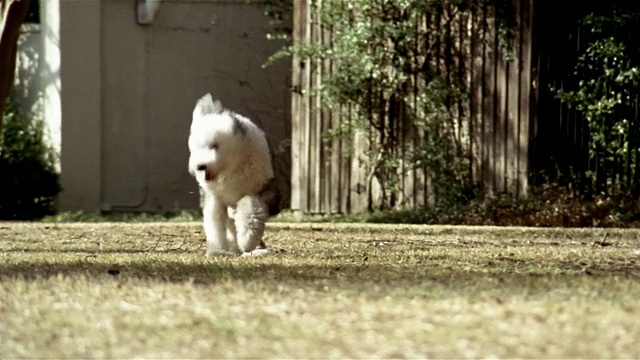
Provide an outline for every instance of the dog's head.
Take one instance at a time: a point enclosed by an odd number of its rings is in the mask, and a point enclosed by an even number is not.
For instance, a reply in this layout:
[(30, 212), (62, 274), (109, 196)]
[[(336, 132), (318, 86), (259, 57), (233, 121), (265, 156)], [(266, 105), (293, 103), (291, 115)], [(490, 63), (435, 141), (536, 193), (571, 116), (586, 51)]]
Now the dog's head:
[(241, 163), (243, 140), (246, 130), (236, 114), (223, 108), (219, 100), (214, 100), (210, 93), (197, 101), (193, 112), (193, 116), (188, 144), (190, 152), (189, 165), (189, 172), (200, 182), (213, 182), (226, 171), (231, 170), (235, 164)]

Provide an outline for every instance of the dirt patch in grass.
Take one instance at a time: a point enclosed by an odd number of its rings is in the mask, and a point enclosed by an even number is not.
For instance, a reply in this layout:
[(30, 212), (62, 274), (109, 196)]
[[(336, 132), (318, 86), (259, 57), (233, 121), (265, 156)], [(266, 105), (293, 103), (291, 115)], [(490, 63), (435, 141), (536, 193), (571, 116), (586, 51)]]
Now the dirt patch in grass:
[(163, 358), (276, 357), (280, 358), (495, 357), (539, 357), (550, 358), (585, 357), (640, 358), (640, 308), (640, 231), (613, 229), (566, 229), (336, 224), (271, 224), (266, 236), (273, 253), (266, 257), (205, 258), (203, 233), (198, 223), (124, 223), (62, 224), (0, 223), (0, 358), (32, 357)]

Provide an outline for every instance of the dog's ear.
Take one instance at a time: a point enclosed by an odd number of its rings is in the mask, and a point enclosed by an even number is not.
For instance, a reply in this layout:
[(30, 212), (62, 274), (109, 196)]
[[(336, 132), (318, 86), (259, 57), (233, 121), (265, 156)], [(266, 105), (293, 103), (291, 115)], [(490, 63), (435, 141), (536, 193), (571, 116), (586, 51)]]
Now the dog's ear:
[(212, 94), (208, 93), (197, 101), (196, 106), (194, 110), (194, 114), (205, 115), (214, 114), (218, 114), (223, 113), (224, 109), (220, 101), (216, 99), (214, 100)]
[(230, 114), (233, 120), (233, 133), (237, 135), (245, 135), (247, 131), (246, 127), (245, 126), (237, 116), (236, 114)]

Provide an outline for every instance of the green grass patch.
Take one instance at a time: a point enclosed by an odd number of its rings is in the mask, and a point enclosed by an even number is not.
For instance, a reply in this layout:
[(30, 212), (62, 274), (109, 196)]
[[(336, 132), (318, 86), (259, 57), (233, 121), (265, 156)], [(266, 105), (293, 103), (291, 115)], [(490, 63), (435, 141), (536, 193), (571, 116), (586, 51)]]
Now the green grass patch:
[(0, 223), (0, 358), (387, 358), (391, 357), (610, 358), (640, 358), (640, 302), (640, 233), (631, 229), (554, 229), (388, 225), (270, 223), (267, 238), (273, 254), (263, 257), (205, 258), (202, 226), (193, 222), (143, 222), (139, 223)]

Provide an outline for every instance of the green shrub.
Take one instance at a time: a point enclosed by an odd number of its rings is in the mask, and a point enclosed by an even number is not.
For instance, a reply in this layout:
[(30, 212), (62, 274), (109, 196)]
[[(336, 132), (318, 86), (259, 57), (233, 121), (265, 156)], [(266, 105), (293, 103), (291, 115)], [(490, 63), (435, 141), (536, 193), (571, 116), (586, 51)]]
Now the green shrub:
[(589, 130), (589, 160), (593, 165), (591, 170), (586, 172), (584, 178), (591, 182), (589, 189), (594, 185), (601, 192), (614, 194), (632, 191), (637, 197), (640, 193), (637, 183), (640, 176), (637, 172), (640, 167), (638, 135), (638, 93), (640, 89), (640, 41), (636, 33), (640, 22), (640, 6), (635, 2), (624, 0), (613, 0), (608, 2), (579, 2), (579, 6), (588, 13), (579, 21), (582, 31), (581, 35), (584, 49), (579, 52), (570, 81), (562, 82), (562, 88), (553, 88), (558, 98), (577, 111), (579, 116), (584, 118)]
[(42, 121), (26, 116), (21, 113), (16, 103), (9, 99), (4, 116), (4, 124), (0, 141), (0, 219), (11, 220), (35, 220), (55, 212), (55, 197), (60, 192), (59, 177), (55, 169), (55, 153), (46, 143), (44, 137), (44, 127)]

